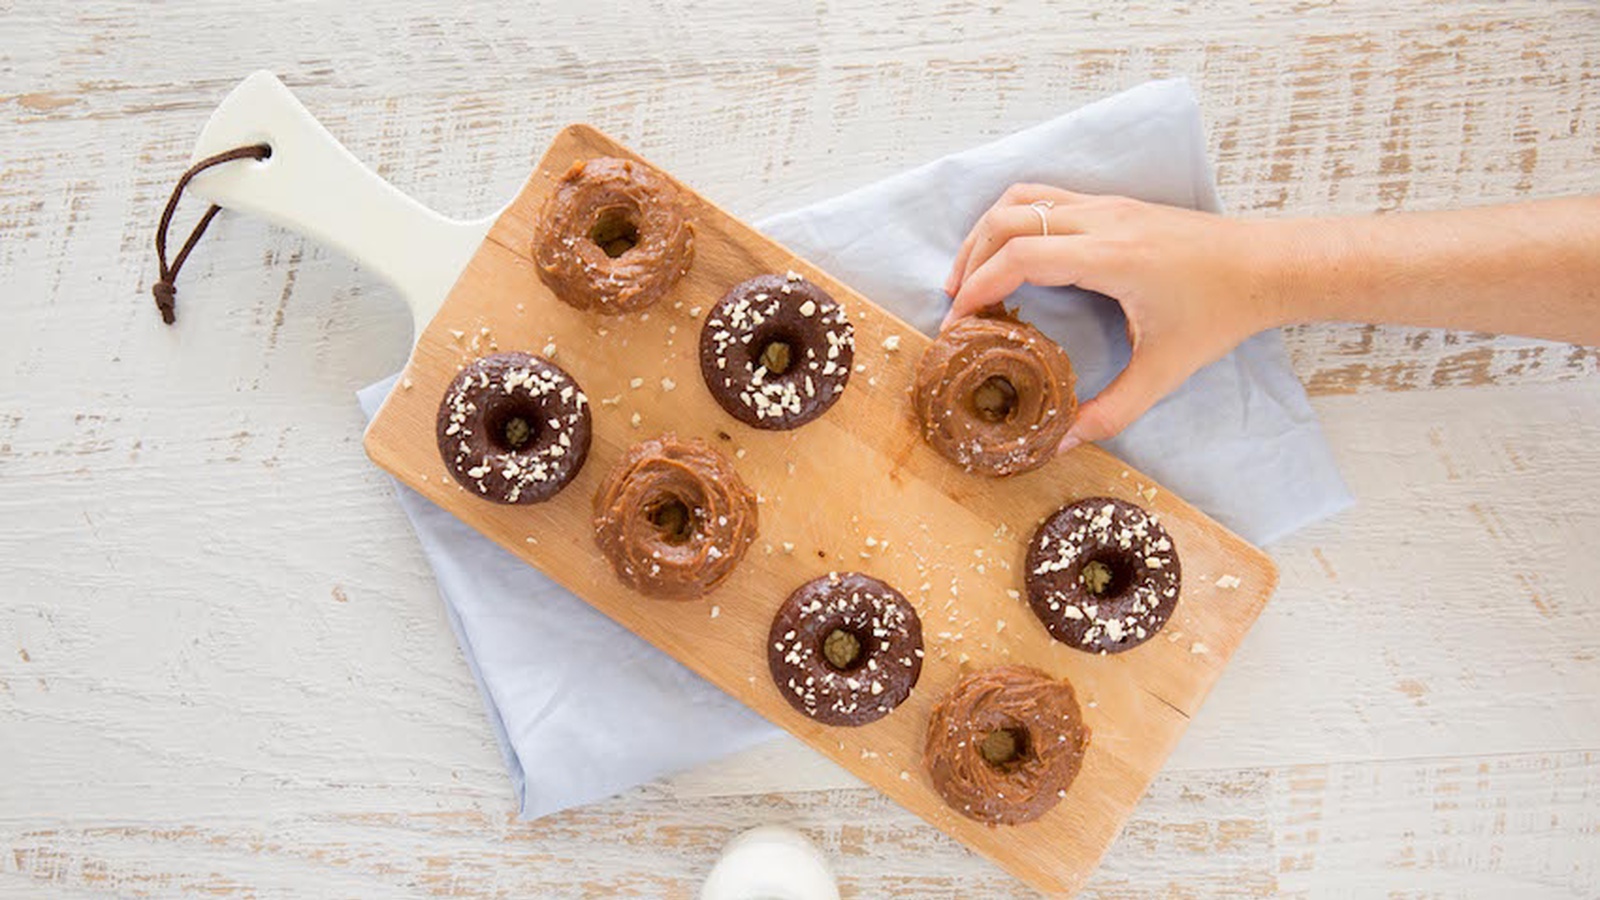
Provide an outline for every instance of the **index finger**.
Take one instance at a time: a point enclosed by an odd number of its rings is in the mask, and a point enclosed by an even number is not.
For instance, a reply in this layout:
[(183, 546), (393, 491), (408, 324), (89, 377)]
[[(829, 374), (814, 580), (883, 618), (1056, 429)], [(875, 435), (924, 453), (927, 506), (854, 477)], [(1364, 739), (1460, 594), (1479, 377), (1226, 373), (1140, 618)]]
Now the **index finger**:
[(1059, 286), (1075, 284), (1084, 277), (1091, 260), (1093, 240), (1082, 235), (1070, 234), (1057, 236), (1025, 236), (1011, 238), (963, 282), (954, 299), (946, 324), (999, 303), (1025, 284)]

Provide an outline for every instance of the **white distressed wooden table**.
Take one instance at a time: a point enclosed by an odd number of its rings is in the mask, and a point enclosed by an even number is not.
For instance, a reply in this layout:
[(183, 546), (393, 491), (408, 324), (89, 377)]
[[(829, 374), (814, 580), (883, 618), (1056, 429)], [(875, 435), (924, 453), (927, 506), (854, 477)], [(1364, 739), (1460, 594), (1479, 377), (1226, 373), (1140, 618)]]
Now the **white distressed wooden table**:
[[(150, 302), (152, 221), (208, 110), (250, 69), (274, 68), (355, 152), (430, 206), (458, 215), (484, 213), (513, 192), (555, 129), (572, 119), (598, 123), (747, 218), (797, 206), (1047, 117), (1151, 77), (1188, 74), (1202, 95), (1225, 200), (1246, 216), (1418, 209), (1600, 190), (1600, 7), (1588, 2), (1082, 3), (1060, 6), (902, 2), (863, 12), (823, 3), (599, 4), (0, 2), (0, 896), (689, 896), (726, 838), (759, 822), (796, 824), (823, 844), (851, 896), (1018, 897), (1020, 885), (789, 740), (585, 809), (519, 824), (482, 710), (408, 526), (361, 450), (353, 391), (403, 363), (411, 323), (388, 288), (329, 252), (245, 218), (224, 217), (185, 273), (177, 329), (161, 327)], [(1289, 345), (1360, 505), (1275, 547), (1283, 587), (1087, 892), (1090, 896), (1600, 896), (1600, 351), (1473, 334), (1317, 325), (1291, 331)]]

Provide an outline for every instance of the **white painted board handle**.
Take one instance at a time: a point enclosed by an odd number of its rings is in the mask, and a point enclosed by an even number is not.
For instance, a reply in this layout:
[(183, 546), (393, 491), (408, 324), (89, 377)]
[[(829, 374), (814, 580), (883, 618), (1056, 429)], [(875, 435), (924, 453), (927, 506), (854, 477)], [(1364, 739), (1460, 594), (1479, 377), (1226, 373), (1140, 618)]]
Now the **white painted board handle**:
[(191, 162), (240, 145), (266, 143), (273, 149), (270, 159), (219, 166), (196, 177), (191, 186), (203, 196), (224, 208), (254, 214), (341, 251), (366, 268), (379, 273), (397, 287), (413, 313), (415, 339), (430, 320), (484, 238), (495, 216), (468, 222), (441, 216), (397, 189), (366, 167), (325, 129), (272, 73), (261, 71), (249, 76), (229, 94), (209, 119), (196, 144)]

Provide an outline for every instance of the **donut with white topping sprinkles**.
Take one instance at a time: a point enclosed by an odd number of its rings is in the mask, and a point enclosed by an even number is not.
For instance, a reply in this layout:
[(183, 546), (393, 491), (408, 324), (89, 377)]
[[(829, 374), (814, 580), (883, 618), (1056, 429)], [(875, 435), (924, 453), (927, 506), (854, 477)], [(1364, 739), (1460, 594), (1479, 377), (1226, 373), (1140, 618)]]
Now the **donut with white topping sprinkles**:
[(824, 724), (840, 726), (858, 726), (883, 718), (907, 698), (920, 676), (924, 651), (920, 618), (905, 597), (886, 583), (863, 574), (833, 572), (802, 585), (790, 595), (774, 617), (766, 647), (771, 674), (779, 691), (797, 711)]
[(709, 311), (700, 336), (700, 366), (709, 391), (723, 409), (740, 421), (762, 430), (787, 430), (800, 427), (825, 413), (846, 389), (854, 359), (854, 330), (843, 309), (822, 289), (791, 270), (784, 275), (760, 275), (735, 286)]
[(1135, 505), (1119, 500), (1101, 497), (1079, 500), (1056, 511), (1038, 528), (1030, 544), (1026, 560), (1026, 587), (1031, 608), (1054, 638), (1077, 649), (1104, 654), (1129, 650), (1154, 636), (1170, 618), (1181, 592), (1181, 565), (1173, 541), (1156, 516)]
[(526, 353), (514, 352), (486, 356), (463, 368), (446, 391), (437, 416), (437, 439), (441, 456), (454, 478), (471, 493), (500, 504), (530, 504), (545, 501), (557, 494), (576, 476), (587, 456), (591, 439), (591, 415), (586, 395), (568, 373), (544, 359)]

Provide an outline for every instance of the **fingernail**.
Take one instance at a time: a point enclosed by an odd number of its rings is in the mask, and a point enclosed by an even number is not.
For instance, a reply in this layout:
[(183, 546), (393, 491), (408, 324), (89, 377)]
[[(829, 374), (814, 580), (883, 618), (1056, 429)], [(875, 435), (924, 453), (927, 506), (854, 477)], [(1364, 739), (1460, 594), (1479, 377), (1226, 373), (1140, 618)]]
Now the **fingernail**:
[(1057, 454), (1065, 454), (1078, 446), (1083, 442), (1077, 437), (1068, 433), (1061, 441), (1058, 445)]

